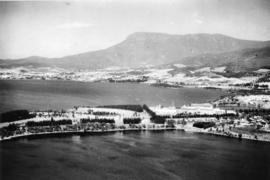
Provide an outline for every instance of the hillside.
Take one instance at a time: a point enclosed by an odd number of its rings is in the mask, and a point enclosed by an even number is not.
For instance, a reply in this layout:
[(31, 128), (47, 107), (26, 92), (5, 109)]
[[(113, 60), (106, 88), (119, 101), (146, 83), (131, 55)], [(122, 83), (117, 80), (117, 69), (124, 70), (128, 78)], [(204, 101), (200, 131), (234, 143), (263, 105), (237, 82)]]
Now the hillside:
[[(230, 59), (238, 59), (237, 61), (241, 62), (241, 56), (246, 54), (236, 53), (234, 52), (240, 50), (251, 48), (262, 48), (270, 45), (270, 41), (256, 41), (242, 40), (218, 34), (200, 34), (178, 35), (173, 35), (158, 33), (147, 33), (141, 32), (139, 33), (135, 33), (129, 36), (122, 42), (116, 45), (106, 49), (97, 51), (62, 57), (63, 58), (52, 58), (32, 57), (23, 59), (0, 61), (0, 67), (7, 67), (30, 66), (38, 67), (43, 66), (57, 67), (69, 69), (99, 69), (114, 66), (137, 67), (145, 65), (156, 65), (165, 64), (177, 61), (184, 62), (190, 65), (196, 65), (200, 61), (205, 65), (205, 61), (211, 64), (211, 61), (215, 62), (223, 62), (223, 56)], [(221, 56), (218, 54), (223, 53), (230, 52), (234, 51), (230, 56), (222, 54)], [(209, 54), (210, 54), (212, 60), (207, 59)], [(188, 57), (192, 57), (190, 62)], [(193, 61), (196, 64), (192, 64)]]
[(270, 67), (270, 46), (266, 47), (260, 48), (245, 49), (231, 52), (227, 52), (218, 54), (204, 54), (196, 56), (190, 57), (185, 58), (179, 61), (174, 62), (175, 64), (179, 63), (190, 66), (205, 66), (212, 67), (225, 66), (227, 67), (227, 71), (231, 71), (235, 72), (240, 71), (246, 71), (253, 70), (265, 67)]

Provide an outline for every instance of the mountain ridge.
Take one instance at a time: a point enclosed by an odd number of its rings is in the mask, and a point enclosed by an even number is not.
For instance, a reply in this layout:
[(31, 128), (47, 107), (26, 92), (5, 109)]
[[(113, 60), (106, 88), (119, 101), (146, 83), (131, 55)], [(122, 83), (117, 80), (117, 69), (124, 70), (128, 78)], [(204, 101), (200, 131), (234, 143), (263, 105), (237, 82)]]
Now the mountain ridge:
[(205, 33), (198, 34), (176, 35), (161, 33), (141, 32), (137, 32), (130, 35), (123, 41), (115, 45), (105, 49), (72, 55), (66, 56), (59, 58), (32, 57), (15, 60), (4, 60), (0, 61), (0, 67), (34, 66), (56, 67), (68, 69), (90, 69), (92, 70), (115, 66), (138, 67), (144, 65), (158, 65), (172, 63), (177, 61), (181, 63), (186, 61), (186, 59), (193, 57), (202, 56), (206, 54), (215, 54), (230, 53), (240, 55), (234, 52), (236, 51), (240, 51), (244, 49), (258, 49), (270, 46), (270, 41), (261, 41), (243, 40), (220, 34), (203, 34)]

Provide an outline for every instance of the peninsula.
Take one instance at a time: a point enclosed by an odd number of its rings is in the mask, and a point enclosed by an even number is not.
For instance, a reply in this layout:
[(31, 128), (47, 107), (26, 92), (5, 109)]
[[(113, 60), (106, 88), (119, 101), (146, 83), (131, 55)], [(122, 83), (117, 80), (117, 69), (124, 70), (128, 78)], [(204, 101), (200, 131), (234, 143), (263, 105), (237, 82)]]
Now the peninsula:
[(2, 141), (25, 137), (41, 136), (56, 135), (54, 136), (76, 134), (80, 135), (87, 134), (94, 134), (120, 131), (171, 130), (182, 130), (188, 132), (192, 132), (209, 134), (229, 137), (241, 139), (247, 139), (261, 141), (270, 141), (270, 119), (269, 115), (270, 111), (270, 95), (250, 95), (248, 96), (242, 96), (226, 97), (210, 103), (195, 104), (185, 105), (181, 107), (164, 107), (160, 105), (152, 107), (145, 105), (121, 105), (101, 106), (93, 107), (81, 106), (66, 110), (58, 111), (49, 110), (47, 111), (37, 111), (29, 112), (26, 110), (20, 110), (3, 113), (1, 117), (2, 121), (0, 124), (0, 140)]

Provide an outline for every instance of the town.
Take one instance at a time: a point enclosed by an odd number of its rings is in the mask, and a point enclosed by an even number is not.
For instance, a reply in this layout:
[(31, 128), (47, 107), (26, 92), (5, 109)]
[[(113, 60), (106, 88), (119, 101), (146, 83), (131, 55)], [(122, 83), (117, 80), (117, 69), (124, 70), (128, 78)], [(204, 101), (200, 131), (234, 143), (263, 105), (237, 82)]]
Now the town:
[(27, 80), (31, 79), (38, 80), (68, 80), (86, 82), (100, 82), (123, 83), (142, 83), (157, 86), (171, 87), (176, 88), (187, 87), (210, 88), (229, 90), (255, 90), (261, 92), (269, 92), (270, 79), (269, 81), (270, 72), (269, 69), (259, 69), (251, 72), (233, 73), (227, 71), (225, 66), (215, 68), (205, 67), (195, 69), (181, 64), (175, 64), (170, 67), (151, 67), (153, 66), (146, 67), (134, 68), (114, 67), (103, 69), (98, 69), (93, 71), (89, 70), (70, 70), (58, 68), (43, 67), (41, 68), (28, 67), (7, 68), (9, 69), (0, 68), (0, 79), (5, 80)]
[(43, 135), (79, 134), (122, 131), (160, 130), (180, 130), (195, 133), (202, 133), (241, 139), (247, 139), (261, 141), (270, 141), (270, 95), (238, 95), (233, 97), (225, 97), (210, 103), (195, 103), (178, 107), (173, 106), (169, 107), (164, 107), (160, 105), (151, 107), (144, 105), (117, 105), (90, 107), (82, 106), (72, 108), (67, 110), (55, 111), (54, 110), (29, 112), (26, 110), (17, 110), (4, 113), (1, 115), (0, 132), (0, 141), (24, 137)]

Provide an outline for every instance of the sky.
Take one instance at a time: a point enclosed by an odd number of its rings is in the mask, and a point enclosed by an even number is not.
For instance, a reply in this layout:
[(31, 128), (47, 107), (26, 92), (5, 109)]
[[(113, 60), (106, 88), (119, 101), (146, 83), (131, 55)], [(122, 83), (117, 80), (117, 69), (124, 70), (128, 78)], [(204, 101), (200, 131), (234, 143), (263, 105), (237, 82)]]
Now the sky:
[(9, 59), (22, 58), (30, 56), (58, 57), (102, 49), (112, 46), (122, 41), (129, 35), (135, 32), (157, 32), (173, 34), (214, 33), (223, 34), (242, 39), (259, 40), (270, 40), (270, 0), (132, 0), (93, 0), (91, 1), (59, 1), (25, 2), (21, 1), (17, 2), (0, 2), (0, 59)]

